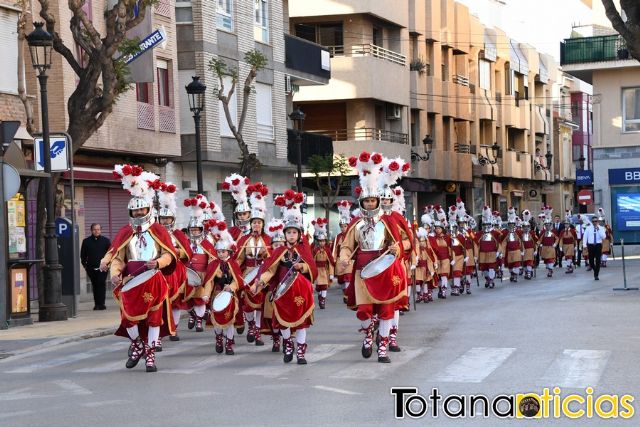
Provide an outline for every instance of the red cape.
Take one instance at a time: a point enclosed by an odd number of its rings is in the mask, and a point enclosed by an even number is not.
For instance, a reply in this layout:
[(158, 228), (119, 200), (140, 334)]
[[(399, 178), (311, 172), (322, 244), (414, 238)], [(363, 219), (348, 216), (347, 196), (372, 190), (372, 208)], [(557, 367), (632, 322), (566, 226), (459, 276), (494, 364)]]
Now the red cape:
[(335, 264), (335, 261), (333, 256), (328, 246), (322, 247), (315, 245), (314, 245), (312, 253), (313, 253), (314, 258), (315, 260), (315, 256), (318, 252), (323, 251), (327, 254), (328, 262), (333, 265)]
[[(171, 254), (173, 261), (171, 264), (163, 269), (163, 274), (170, 274), (172, 270), (173, 264), (178, 258), (177, 252), (173, 244), (169, 233), (164, 226), (154, 222), (148, 230), (154, 241)], [(118, 232), (112, 242), (107, 254), (114, 255), (124, 247), (131, 239), (134, 235), (134, 231), (131, 225), (124, 225)]]
[[(242, 235), (238, 241), (237, 239), (237, 247), (236, 254), (240, 253), (243, 248), (247, 245), (247, 242), (250, 237), (252, 237), (252, 233), (246, 235)], [(270, 255), (270, 248), (271, 242), (270, 237), (264, 232), (260, 235), (265, 243), (265, 251), (266, 249), (268, 255)]]
[(173, 235), (176, 239), (180, 248), (186, 253), (187, 257), (187, 262), (191, 260), (193, 253), (188, 237), (180, 230), (173, 230)]
[[(296, 244), (293, 248), (294, 250), (302, 259), (308, 266), (309, 270), (309, 274), (311, 282), (313, 282), (317, 276), (317, 267), (314, 260), (313, 255), (307, 244), (301, 243), (303, 244)], [(263, 264), (264, 270), (265, 271), (271, 267), (274, 263), (279, 262), (284, 253), (287, 249), (286, 245), (276, 249), (269, 258), (267, 258)]]
[[(230, 268), (230, 271), (232, 276), (238, 285), (238, 289), (241, 290), (245, 287), (245, 285), (242, 273), (238, 264), (233, 258), (229, 258), (227, 262)], [(208, 264), (203, 283), (207, 283), (210, 279), (214, 278), (215, 275), (219, 268), (222, 261), (216, 258)]]

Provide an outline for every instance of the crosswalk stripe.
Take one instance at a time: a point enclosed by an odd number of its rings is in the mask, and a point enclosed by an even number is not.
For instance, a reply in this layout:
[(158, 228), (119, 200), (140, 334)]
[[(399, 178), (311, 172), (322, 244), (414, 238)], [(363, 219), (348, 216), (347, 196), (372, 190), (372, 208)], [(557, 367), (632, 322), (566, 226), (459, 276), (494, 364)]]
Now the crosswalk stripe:
[(252, 345), (246, 346), (237, 346), (235, 349), (236, 354), (231, 356), (215, 353), (214, 344), (210, 342), (206, 344), (211, 348), (211, 354), (193, 363), (186, 363), (184, 368), (172, 369), (159, 369), (159, 372), (166, 374), (183, 374), (187, 375), (204, 371), (204, 370), (236, 361), (244, 358), (252, 353), (268, 351), (266, 346), (262, 346), (260, 347)]
[(557, 357), (549, 367), (543, 376), (541, 381), (548, 387), (556, 386), (572, 388), (583, 388), (589, 386), (596, 386), (608, 362), (611, 352), (606, 350), (575, 350), (565, 349), (562, 354)]
[(480, 383), (508, 359), (508, 358), (515, 350), (515, 348), (493, 348), (477, 347), (469, 350), (449, 365), (444, 372), (438, 375), (434, 379), (435, 381), (446, 382), (475, 383)]
[(70, 380), (65, 379), (63, 380), (58, 380), (53, 382), (68, 393), (74, 395), (89, 395), (93, 394), (93, 392)]
[[(275, 378), (288, 373), (291, 371), (291, 367), (282, 362), (282, 356), (275, 358), (271, 363), (242, 370), (238, 375), (249, 376), (260, 376), (264, 377)], [(313, 364), (333, 356), (338, 353), (355, 347), (354, 345), (336, 344), (322, 344), (314, 347), (309, 347), (305, 357), (308, 363), (309, 364)], [(291, 363), (295, 363), (296, 357)]]
[[(376, 363), (373, 365), (371, 360), (361, 360), (352, 364), (352, 365), (331, 375), (331, 378), (348, 379), (354, 379), (369, 380), (378, 379), (399, 368), (417, 357), (427, 350), (430, 347), (414, 348), (404, 346), (401, 352), (388, 354), (391, 359), (391, 364), (382, 364)], [(377, 358), (375, 350), (372, 359)]]
[(71, 354), (61, 357), (47, 360), (23, 366), (3, 372), (6, 373), (32, 373), (41, 370), (60, 366), (71, 363), (90, 358), (103, 354), (115, 351), (122, 348), (122, 343), (115, 343), (110, 345), (98, 347), (79, 353)]

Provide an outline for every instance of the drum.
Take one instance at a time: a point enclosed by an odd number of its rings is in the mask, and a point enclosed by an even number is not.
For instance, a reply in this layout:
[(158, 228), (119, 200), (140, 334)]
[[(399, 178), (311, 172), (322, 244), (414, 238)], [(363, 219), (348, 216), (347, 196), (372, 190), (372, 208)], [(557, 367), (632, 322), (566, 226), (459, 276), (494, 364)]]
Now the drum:
[(384, 254), (373, 260), (368, 263), (361, 271), (361, 275), (362, 279), (368, 279), (378, 275), (386, 270), (395, 262), (396, 258), (393, 254)]
[(144, 272), (134, 277), (128, 281), (122, 288), (121, 292), (126, 292), (146, 282), (152, 278), (159, 270), (157, 269), (152, 269)]
[(202, 285), (202, 280), (199, 275), (196, 271), (192, 269), (187, 267), (186, 269), (187, 277), (187, 284), (193, 287), (197, 287)]
[(212, 303), (213, 323), (219, 327), (223, 328), (233, 324), (235, 316), (238, 310), (238, 305), (235, 297), (232, 292), (225, 291), (221, 291), (214, 299)]
[(277, 287), (272, 300), (276, 301), (285, 295), (291, 288), (293, 284), (297, 278), (299, 273), (295, 271), (291, 271), (290, 273), (286, 275), (282, 282)]
[(257, 276), (259, 271), (259, 267), (255, 267), (250, 270), (244, 274), (243, 279), (244, 277), (244, 282), (246, 287), (250, 287), (253, 283)]

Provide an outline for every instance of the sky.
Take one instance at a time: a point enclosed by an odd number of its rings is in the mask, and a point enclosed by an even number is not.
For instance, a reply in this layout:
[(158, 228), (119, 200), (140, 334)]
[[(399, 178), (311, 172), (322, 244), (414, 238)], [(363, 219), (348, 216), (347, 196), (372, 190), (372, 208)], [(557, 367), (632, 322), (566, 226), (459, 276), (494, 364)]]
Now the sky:
[(518, 42), (532, 45), (540, 52), (550, 54), (559, 62), (560, 50), (560, 42), (571, 35), (572, 25), (587, 25), (592, 23), (592, 12), (581, 0), (455, 0), (467, 6), (472, 14), (477, 15), (485, 25), (500, 27), (510, 37)]

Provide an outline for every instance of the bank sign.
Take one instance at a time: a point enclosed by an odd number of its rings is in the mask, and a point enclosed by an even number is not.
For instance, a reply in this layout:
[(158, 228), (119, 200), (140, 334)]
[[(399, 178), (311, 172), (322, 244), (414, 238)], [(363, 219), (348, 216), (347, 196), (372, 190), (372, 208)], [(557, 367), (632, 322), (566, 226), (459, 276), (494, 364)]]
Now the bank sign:
[(588, 186), (593, 185), (593, 172), (590, 170), (577, 170), (576, 173), (576, 185), (581, 186)]
[(608, 169), (609, 179), (609, 185), (631, 185), (640, 184), (640, 168), (626, 168), (622, 169)]

